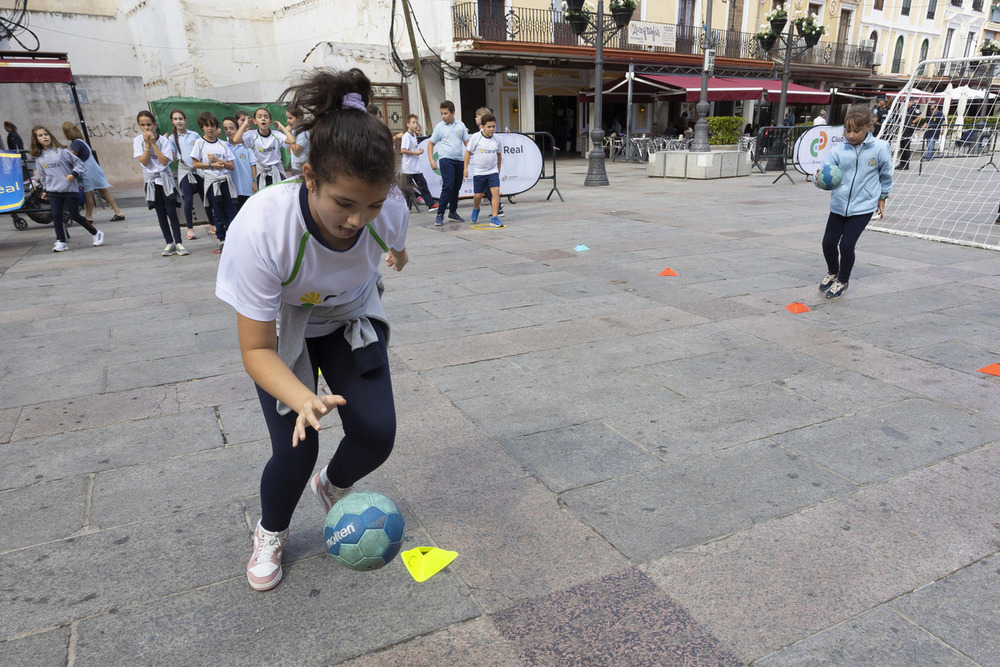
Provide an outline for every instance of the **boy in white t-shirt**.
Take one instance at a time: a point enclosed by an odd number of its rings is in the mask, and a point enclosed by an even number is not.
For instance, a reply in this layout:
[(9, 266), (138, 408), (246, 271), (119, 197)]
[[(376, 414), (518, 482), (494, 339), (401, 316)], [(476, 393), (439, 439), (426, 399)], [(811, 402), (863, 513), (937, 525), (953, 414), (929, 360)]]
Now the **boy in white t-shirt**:
[(406, 120), (407, 131), (402, 134), (401, 141), (401, 171), (409, 185), (419, 192), (425, 203), (428, 207), (428, 211), (436, 210), (438, 206), (430, 191), (425, 179), (420, 170), (419, 161), (419, 156), (423, 154), (425, 150), (418, 148), (417, 135), (419, 131), (418, 117), (414, 114), (410, 114)]
[(226, 142), (220, 141), (221, 130), (219, 120), (212, 112), (202, 112), (198, 118), (198, 124), (203, 134), (203, 138), (197, 141), (191, 151), (191, 158), (194, 168), (201, 169), (204, 180), (204, 197), (211, 207), (214, 215), (218, 248), (213, 252), (221, 254), (228, 228), (236, 214), (235, 198), (236, 190), (232, 177), (236, 157)]
[(499, 172), (501, 165), (501, 146), (494, 136), (496, 128), (496, 118), (491, 114), (486, 114), (481, 117), (482, 129), (470, 137), (466, 147), (464, 162), (464, 175), (466, 179), (472, 173), (474, 189), (474, 205), (471, 219), (474, 224), (478, 220), (481, 203), (485, 192), (490, 192), (492, 213), (490, 225), (496, 228), (505, 227), (498, 217), (500, 196), (499, 185)]

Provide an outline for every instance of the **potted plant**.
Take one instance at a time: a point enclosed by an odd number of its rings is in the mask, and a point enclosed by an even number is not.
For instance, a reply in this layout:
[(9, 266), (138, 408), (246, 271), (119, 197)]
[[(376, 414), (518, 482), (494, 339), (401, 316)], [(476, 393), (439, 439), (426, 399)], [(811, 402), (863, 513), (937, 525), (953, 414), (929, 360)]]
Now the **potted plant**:
[(613, 15), (617, 27), (621, 28), (627, 26), (630, 21), (637, 6), (636, 0), (610, 0), (609, 7)]
[(562, 5), (563, 13), (563, 17), (571, 26), (574, 33), (578, 36), (582, 35), (586, 30), (590, 21), (590, 16), (594, 10), (593, 5), (587, 0), (581, 3), (579, 9), (573, 6), (567, 0), (563, 0)]
[(805, 16), (801, 16), (795, 19), (794, 22), (800, 34), (804, 37), (805, 41), (808, 46), (813, 46), (819, 42), (820, 38), (826, 31), (825, 26), (819, 23), (815, 14), (810, 14)]
[(763, 23), (760, 27), (760, 31), (755, 33), (754, 37), (762, 51), (769, 52), (773, 47), (779, 35), (773, 31), (769, 23)]
[(995, 40), (987, 40), (981, 47), (981, 51), (982, 55), (990, 56), (1000, 53), (1000, 43)]
[(769, 22), (771, 27), (772, 31), (778, 34), (782, 33), (786, 25), (788, 17), (787, 6), (783, 4), (774, 9), (765, 16), (765, 20)]

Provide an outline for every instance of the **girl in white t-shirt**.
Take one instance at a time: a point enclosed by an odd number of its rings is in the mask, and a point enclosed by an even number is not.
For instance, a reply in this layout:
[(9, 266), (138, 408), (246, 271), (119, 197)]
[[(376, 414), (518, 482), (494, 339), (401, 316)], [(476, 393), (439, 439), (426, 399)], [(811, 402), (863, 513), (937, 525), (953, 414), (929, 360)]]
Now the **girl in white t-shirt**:
[[(300, 178), (280, 183), (255, 194), (246, 202), (230, 228), (218, 272), (216, 295), (235, 308), (243, 365), (255, 383), (271, 440), (272, 454), (263, 471), (260, 488), (262, 516), (253, 533), (253, 553), (246, 570), (251, 588), (266, 591), (280, 583), (281, 561), (293, 510), (308, 483), (326, 513), (356, 482), (380, 466), (393, 450), (396, 422), (387, 351), (389, 329), (380, 298), (383, 287), (379, 269), (383, 256), (387, 267), (400, 271), (408, 261), (405, 245), (409, 216), (405, 200), (395, 183), (395, 150), (390, 130), (365, 110), (372, 95), (372, 84), (359, 69), (342, 72), (316, 70), (304, 82), (287, 90), (292, 106), (306, 113), (305, 129), (311, 130), (310, 158)], [(321, 418), (336, 406), (345, 433), (333, 457), (314, 475)], [(319, 369), (334, 395), (316, 395)]]
[(187, 120), (185, 112), (180, 109), (174, 109), (169, 113), (174, 130), (168, 136), (174, 156), (177, 161), (177, 183), (182, 199), (188, 240), (196, 240), (197, 236), (193, 228), (194, 196), (196, 192), (202, 199), (210, 227), (215, 225), (213, 212), (204, 197), (204, 181), (201, 173), (191, 162), (191, 152), (195, 145), (201, 138), (199, 134), (187, 128)]
[[(286, 175), (282, 162), (281, 149), (296, 142), (290, 131), (278, 121), (272, 121), (269, 111), (262, 106), (254, 110), (253, 123), (257, 126), (256, 130), (250, 129), (250, 117), (245, 118), (233, 140), (243, 142), (253, 154), (255, 162), (254, 167), (254, 192), (285, 179)], [(281, 135), (271, 131), (272, 124), (279, 130)]]
[(189, 254), (182, 244), (180, 228), (176, 210), (176, 186), (169, 164), (174, 160), (174, 153), (167, 138), (157, 133), (155, 116), (149, 111), (143, 110), (138, 113), (137, 120), (141, 134), (133, 139), (133, 155), (142, 164), (145, 187), (145, 198), (149, 209), (155, 209), (158, 220), (166, 245), (161, 254), (164, 256)]

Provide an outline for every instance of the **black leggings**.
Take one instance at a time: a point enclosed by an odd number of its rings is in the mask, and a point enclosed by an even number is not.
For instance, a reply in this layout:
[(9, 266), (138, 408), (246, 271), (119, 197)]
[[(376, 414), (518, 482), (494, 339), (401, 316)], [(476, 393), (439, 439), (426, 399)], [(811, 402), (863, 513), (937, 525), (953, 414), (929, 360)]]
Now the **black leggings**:
[(50, 192), (48, 194), (56, 237), (58, 241), (65, 242), (66, 238), (63, 217), (64, 211), (68, 213), (70, 219), (78, 223), (92, 235), (96, 234), (97, 230), (79, 213), (80, 201), (80, 193), (72, 193)]
[(167, 244), (178, 244), (182, 243), (179, 223), (176, 211), (176, 189), (168, 198), (164, 193), (163, 185), (155, 184), (155, 192), (153, 205), (148, 207), (155, 210), (163, 238)]
[[(196, 184), (192, 184), (187, 177), (180, 179), (179, 186), (183, 200), (183, 210), (187, 229), (193, 229), (193, 214), (194, 194), (196, 193), (203, 199), (203, 204), (207, 203), (204, 194), (204, 178), (196, 174), (195, 175)], [(214, 218), (214, 211), (206, 204), (205, 209), (207, 218), (210, 225), (215, 225)]]
[(872, 216), (873, 212), (847, 217), (831, 212), (828, 219), (825, 233), (822, 243), (823, 253), (828, 265), (828, 273), (837, 275), (837, 279), (842, 283), (848, 283), (855, 261), (855, 247), (858, 240)]
[[(333, 393), (344, 397), (348, 404), (337, 407), (345, 433), (326, 469), (328, 478), (336, 487), (347, 488), (383, 464), (392, 451), (396, 429), (396, 420), (387, 353), (387, 345), (383, 325), (373, 321), (379, 339), (377, 344), (382, 366), (362, 374), (356, 363), (355, 355), (340, 329), (326, 336), (307, 339), (315, 386), (317, 368), (322, 369), (324, 378)], [(293, 411), (283, 416), (278, 414), (275, 399), (257, 385), (257, 391), (271, 439), (272, 456), (264, 468), (260, 488), (262, 512), (261, 524), (267, 531), (282, 531), (288, 527), (295, 508), (312, 475), (318, 456), (318, 433), (308, 426), (306, 439), (293, 448), (291, 442), (297, 414)]]

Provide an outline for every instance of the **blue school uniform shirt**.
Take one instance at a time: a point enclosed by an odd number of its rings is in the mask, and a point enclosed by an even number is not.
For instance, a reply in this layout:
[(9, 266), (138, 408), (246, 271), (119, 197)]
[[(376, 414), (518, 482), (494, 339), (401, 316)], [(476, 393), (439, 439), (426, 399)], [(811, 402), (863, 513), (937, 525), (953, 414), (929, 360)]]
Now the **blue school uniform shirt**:
[(230, 174), (235, 187), (237, 196), (250, 196), (253, 194), (252, 187), (252, 174), (251, 167), (253, 162), (253, 158), (249, 150), (243, 143), (235, 144), (227, 141), (227, 145), (234, 155), (234, 169)]
[(465, 143), (470, 137), (464, 124), (457, 121), (451, 123), (439, 122), (435, 127), (429, 141), (434, 144), (434, 150), (437, 155), (437, 159), (445, 158), (464, 161), (464, 149)]
[(830, 211), (847, 217), (874, 212), (877, 208), (880, 197), (887, 197), (893, 185), (891, 149), (887, 141), (875, 138), (870, 131), (865, 139), (859, 146), (852, 146), (849, 142), (845, 141), (835, 146), (824, 159), (824, 165), (836, 164), (844, 175), (841, 184), (831, 194)]

